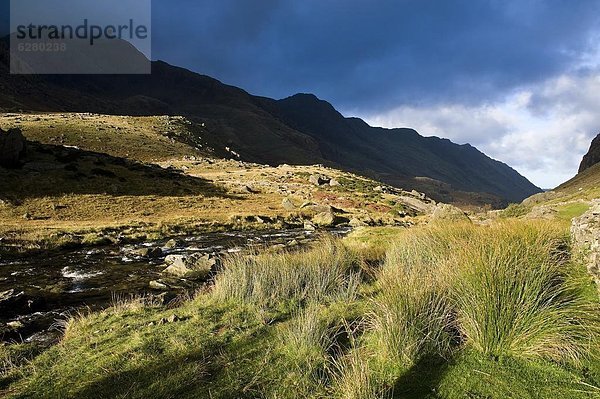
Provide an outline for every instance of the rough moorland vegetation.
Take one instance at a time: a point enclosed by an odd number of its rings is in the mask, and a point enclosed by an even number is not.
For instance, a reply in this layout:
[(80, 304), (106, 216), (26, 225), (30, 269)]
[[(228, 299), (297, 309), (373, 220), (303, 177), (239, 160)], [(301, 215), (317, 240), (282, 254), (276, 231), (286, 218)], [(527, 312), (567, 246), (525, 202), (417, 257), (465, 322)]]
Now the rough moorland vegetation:
[(405, 230), (389, 229), (375, 233), (370, 241), (366, 229), (344, 241), (325, 238), (311, 247), (288, 252), (235, 254), (226, 260), (213, 286), (188, 299), (183, 298), (165, 309), (140, 298), (98, 313), (77, 316), (64, 325), (64, 337), (59, 344), (41, 353), (27, 345), (1, 346), (0, 390), (7, 397), (148, 398), (152, 397), (263, 398), (375, 398), (386, 397), (409, 398), (507, 398), (588, 398), (600, 394), (600, 364), (598, 360), (600, 315), (597, 292), (577, 257), (572, 255), (568, 232), (561, 223), (505, 221), (486, 226), (463, 223), (439, 224)]

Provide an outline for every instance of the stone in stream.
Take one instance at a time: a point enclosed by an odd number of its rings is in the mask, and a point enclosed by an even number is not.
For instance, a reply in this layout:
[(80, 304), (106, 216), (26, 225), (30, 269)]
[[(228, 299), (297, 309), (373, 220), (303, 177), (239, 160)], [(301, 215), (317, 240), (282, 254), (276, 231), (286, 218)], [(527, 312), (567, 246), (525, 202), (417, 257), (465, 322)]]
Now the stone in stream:
[(166, 242), (163, 248), (168, 249), (172, 249), (177, 248), (182, 246), (182, 243), (179, 241), (174, 239), (170, 239), (170, 240)]
[(149, 282), (149, 286), (151, 289), (160, 290), (168, 290), (169, 288), (169, 286), (165, 284), (158, 280), (153, 280)]
[(152, 259), (162, 257), (163, 253), (162, 249), (158, 247), (146, 247), (141, 249), (133, 250), (131, 253), (136, 256), (147, 258), (151, 258)]
[(181, 278), (200, 279), (207, 279), (211, 273), (215, 271), (219, 264), (219, 259), (208, 254), (193, 254), (191, 255), (170, 255), (165, 258), (165, 265), (167, 266), (163, 271), (163, 273)]
[(309, 221), (305, 221), (304, 224), (304, 230), (310, 231), (314, 231), (316, 230), (316, 226), (311, 222)]

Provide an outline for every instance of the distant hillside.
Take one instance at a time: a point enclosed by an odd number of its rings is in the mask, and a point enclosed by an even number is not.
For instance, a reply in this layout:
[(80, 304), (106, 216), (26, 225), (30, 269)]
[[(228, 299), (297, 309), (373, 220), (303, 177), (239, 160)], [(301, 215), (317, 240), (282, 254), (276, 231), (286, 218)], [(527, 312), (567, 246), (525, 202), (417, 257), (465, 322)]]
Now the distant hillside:
[(332, 105), (311, 95), (300, 94), (280, 101), (251, 95), (241, 89), (223, 84), (215, 79), (161, 62), (152, 62), (152, 75), (70, 75), (20, 76), (8, 75), (8, 47), (4, 41), (0, 46), (0, 111), (55, 111), (88, 112), (119, 115), (183, 115), (198, 123), (204, 123), (207, 143), (216, 148), (230, 147), (245, 160), (270, 164), (323, 164), (340, 167), (410, 189), (417, 189), (440, 201), (472, 204), (517, 202), (541, 190), (505, 164), (491, 159), (472, 146), (454, 144), (448, 140), (421, 137), (415, 130), (373, 128), (360, 119), (343, 117)]
[(412, 129), (391, 129), (375, 128), (356, 118), (345, 118), (328, 103), (308, 94), (299, 94), (277, 102), (280, 114), (287, 124), (319, 141), (321, 153), (327, 158), (347, 168), (375, 171), (381, 178), (400, 185), (418, 185), (418, 181), (414, 177), (427, 177), (451, 185), (454, 190), (490, 193), (511, 201), (517, 201), (539, 190), (514, 170), (503, 163), (493, 160), (470, 145), (458, 145), (448, 140), (435, 137), (423, 137)]
[(574, 203), (588, 203), (592, 200), (600, 198), (600, 140), (598, 135), (593, 141), (589, 151), (584, 157), (578, 174), (569, 180), (550, 191), (534, 195), (524, 200), (523, 205), (530, 207), (555, 208)]
[(588, 153), (584, 156), (579, 169), (579, 173), (574, 177), (568, 181), (562, 184), (554, 190), (563, 195), (574, 195), (581, 198), (590, 199), (600, 197), (600, 134), (592, 140)]

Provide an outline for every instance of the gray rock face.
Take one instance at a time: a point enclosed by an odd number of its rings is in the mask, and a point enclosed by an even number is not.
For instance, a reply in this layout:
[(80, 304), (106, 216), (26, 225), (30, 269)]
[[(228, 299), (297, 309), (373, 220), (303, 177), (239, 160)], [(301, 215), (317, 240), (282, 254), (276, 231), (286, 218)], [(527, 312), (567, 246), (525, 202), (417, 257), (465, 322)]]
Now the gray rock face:
[(600, 200), (596, 199), (593, 203), (590, 209), (584, 214), (578, 218), (573, 219), (571, 229), (571, 234), (574, 245), (581, 251), (584, 256), (588, 272), (594, 279), (600, 291)]
[(8, 168), (13, 168), (19, 166), (19, 161), (24, 157), (26, 150), (26, 140), (20, 129), (10, 129), (7, 131), (0, 129), (0, 166)]
[(600, 162), (600, 134), (593, 139), (592, 143), (588, 152), (584, 157), (580, 165), (579, 169), (579, 173), (580, 173)]

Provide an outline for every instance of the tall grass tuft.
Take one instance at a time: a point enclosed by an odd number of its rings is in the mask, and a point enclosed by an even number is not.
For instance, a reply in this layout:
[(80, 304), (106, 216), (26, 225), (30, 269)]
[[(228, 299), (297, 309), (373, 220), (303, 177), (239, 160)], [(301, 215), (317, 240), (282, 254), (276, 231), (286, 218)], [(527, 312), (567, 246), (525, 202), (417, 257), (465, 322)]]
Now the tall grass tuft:
[(296, 354), (306, 354), (315, 353), (322, 354), (328, 351), (333, 343), (332, 330), (331, 332), (326, 321), (320, 317), (318, 304), (310, 304), (307, 308), (296, 313), (284, 328), (280, 336), (283, 345)]
[(331, 360), (333, 375), (333, 383), (330, 388), (330, 395), (327, 397), (333, 397), (343, 399), (367, 399), (386, 398), (391, 397), (390, 393), (383, 389), (380, 383), (377, 379), (369, 361), (373, 357), (366, 346), (361, 346), (358, 340), (357, 333), (360, 325), (353, 329), (350, 325), (346, 324), (345, 331), (350, 341), (348, 351), (332, 358)]
[(348, 249), (341, 241), (325, 237), (311, 248), (295, 252), (273, 253), (250, 255), (244, 254), (234, 255), (225, 261), (223, 272), (216, 279), (213, 294), (216, 298), (223, 300), (238, 300), (262, 306), (274, 306), (280, 303), (288, 302), (303, 303), (309, 301), (318, 301), (326, 299), (337, 300), (351, 300), (355, 298), (360, 280), (360, 260), (356, 253)]
[(460, 269), (453, 294), (457, 312), (457, 322), (468, 344), (486, 354), (495, 356), (506, 355), (530, 358), (536, 357), (578, 364), (592, 353), (591, 344), (598, 338), (599, 314), (597, 305), (587, 301), (581, 291), (581, 286), (572, 272), (575, 266), (571, 264), (567, 251), (567, 239), (563, 230), (550, 224), (504, 223), (475, 233), (468, 245), (456, 254), (454, 261)]
[(431, 276), (416, 277), (412, 276), (399, 275), (392, 281), (387, 279), (382, 285), (382, 292), (374, 302), (373, 311), (370, 318), (371, 327), (373, 332), (373, 344), (382, 358), (388, 364), (404, 367), (410, 367), (422, 357), (435, 356), (447, 357), (451, 352), (456, 335), (452, 318), (452, 307), (445, 288)]
[(372, 317), (373, 335), (380, 357), (393, 364), (407, 366), (417, 361), (419, 357), (432, 355), (447, 356), (462, 342), (487, 355), (509, 355), (528, 358), (536, 357), (577, 364), (590, 355), (593, 342), (597, 340), (600, 321), (598, 305), (587, 301), (582, 293), (582, 285), (571, 272), (575, 267), (570, 261), (568, 251), (568, 237), (562, 227), (548, 223), (514, 221), (485, 227), (463, 224), (444, 226), (435, 226), (409, 231), (400, 236), (389, 251), (379, 278), (380, 293), (376, 299)]
[(281, 382), (274, 390), (274, 397), (315, 397), (318, 392), (322, 392), (329, 378), (328, 368), (329, 360), (329, 354), (335, 343), (335, 329), (331, 328), (328, 322), (320, 314), (321, 308), (316, 304), (310, 304), (304, 309), (297, 311), (288, 322), (283, 325), (278, 335), (278, 348), (279, 360), (282, 361), (280, 368), (286, 371)]

